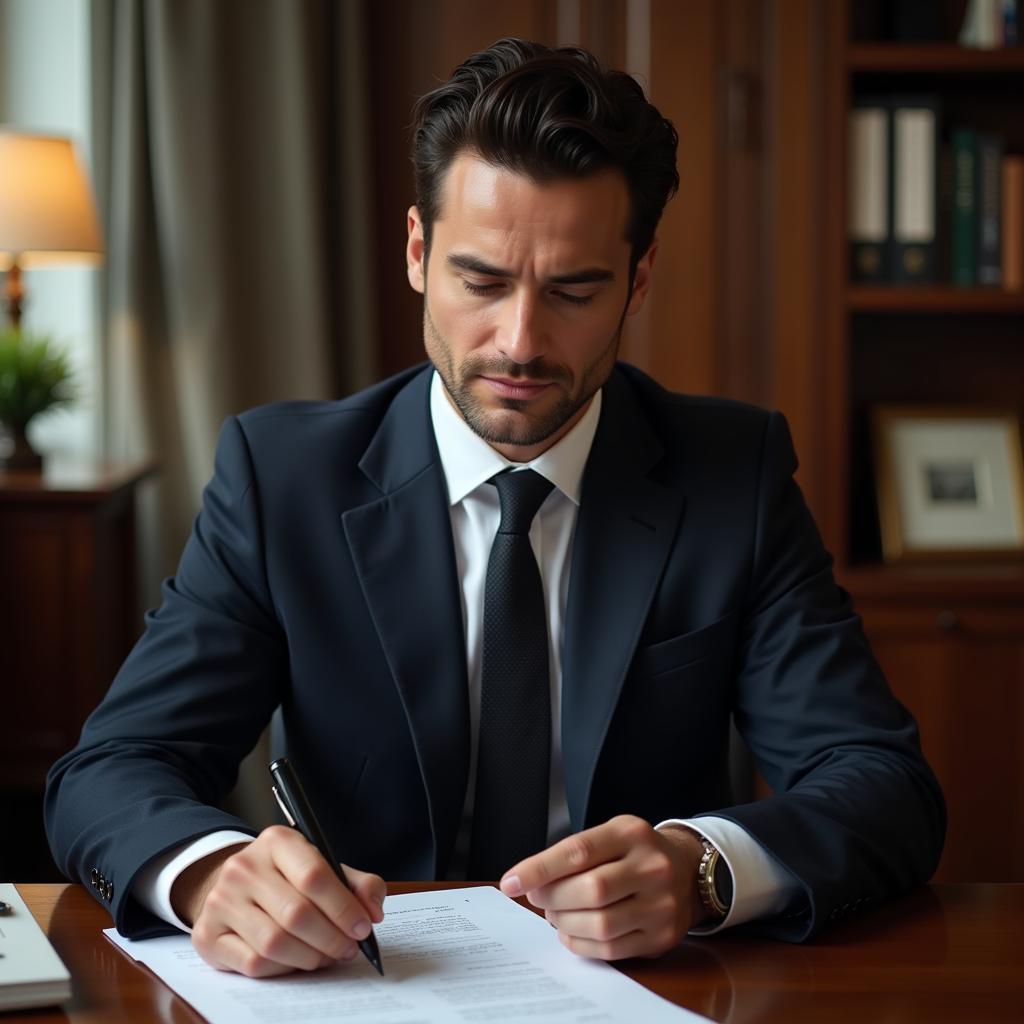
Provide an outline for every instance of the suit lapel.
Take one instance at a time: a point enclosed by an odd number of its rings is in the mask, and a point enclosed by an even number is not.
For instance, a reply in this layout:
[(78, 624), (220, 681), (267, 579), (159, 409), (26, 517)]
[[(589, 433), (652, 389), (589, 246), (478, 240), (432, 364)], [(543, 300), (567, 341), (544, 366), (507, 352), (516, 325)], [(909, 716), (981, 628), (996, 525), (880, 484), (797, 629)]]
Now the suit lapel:
[(469, 757), (469, 720), (465, 647), (446, 486), (429, 417), (429, 385), (431, 377), (429, 370), (415, 377), (394, 399), (359, 467), (384, 493), (380, 499), (344, 513), (342, 520), (355, 566), (408, 719), (427, 795), (434, 842), (434, 876), (443, 878), (458, 829), (466, 791)]
[(592, 782), (601, 748), (671, 545), (676, 535), (685, 501), (682, 495), (651, 479), (648, 475), (663, 451), (619, 370), (604, 387), (601, 419), (585, 471), (573, 550), (565, 628), (562, 688), (562, 747), (566, 792), (573, 830), (584, 828)]

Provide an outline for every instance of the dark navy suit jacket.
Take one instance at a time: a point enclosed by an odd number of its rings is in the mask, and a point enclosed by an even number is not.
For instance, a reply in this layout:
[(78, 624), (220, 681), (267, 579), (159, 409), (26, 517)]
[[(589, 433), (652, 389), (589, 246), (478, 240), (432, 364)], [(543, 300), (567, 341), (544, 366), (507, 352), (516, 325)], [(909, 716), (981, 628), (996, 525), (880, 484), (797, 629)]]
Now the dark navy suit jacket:
[[(469, 724), (465, 645), (445, 483), (428, 412), (430, 367), (418, 367), (341, 402), (272, 404), (227, 420), (218, 444), (215, 471), (176, 576), (164, 583), (162, 607), (147, 615), (145, 632), (72, 750), (52, 767), (46, 798), (47, 828), (55, 857), (69, 877), (87, 882), (93, 870), (108, 882), (99, 889), (123, 934), (141, 936), (171, 931), (129, 896), (132, 879), (149, 861), (174, 846), (220, 828), (253, 829), (217, 808), (275, 708), (281, 706), (288, 747), (339, 857), (394, 880), (443, 878), (458, 830), (468, 779)], [(834, 917), (927, 880), (938, 860), (946, 827), (942, 795), (920, 752), (915, 723), (889, 691), (795, 482), (796, 460), (783, 416), (734, 402), (670, 394), (634, 368), (619, 365), (605, 387), (602, 415), (584, 475), (564, 628), (562, 742), (566, 792), (574, 830), (629, 812), (650, 820), (712, 812), (738, 822), (801, 882), (805, 898), (761, 929), (783, 938), (802, 939)], [(726, 766), (731, 713), (776, 796), (733, 807)]]

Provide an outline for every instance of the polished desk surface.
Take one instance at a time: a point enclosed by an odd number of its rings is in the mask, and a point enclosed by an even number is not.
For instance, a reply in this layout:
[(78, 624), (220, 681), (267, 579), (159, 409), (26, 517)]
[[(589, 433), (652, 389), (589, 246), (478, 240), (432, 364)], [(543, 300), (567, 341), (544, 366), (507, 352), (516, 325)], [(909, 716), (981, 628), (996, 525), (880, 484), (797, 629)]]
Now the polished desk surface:
[[(799, 946), (727, 935), (689, 941), (659, 960), (622, 962), (622, 971), (669, 1000), (720, 1022), (871, 1022), (1024, 1021), (1024, 884), (935, 885), (832, 928), (815, 942)], [(159, 981), (120, 952), (100, 934), (111, 923), (108, 914), (78, 885), (27, 884), (17, 886), (73, 976), (74, 998), (61, 1008), (0, 1015), (0, 1022), (103, 1022), (200, 1022), (201, 1018)], [(443, 887), (443, 883), (393, 884), (391, 893)]]

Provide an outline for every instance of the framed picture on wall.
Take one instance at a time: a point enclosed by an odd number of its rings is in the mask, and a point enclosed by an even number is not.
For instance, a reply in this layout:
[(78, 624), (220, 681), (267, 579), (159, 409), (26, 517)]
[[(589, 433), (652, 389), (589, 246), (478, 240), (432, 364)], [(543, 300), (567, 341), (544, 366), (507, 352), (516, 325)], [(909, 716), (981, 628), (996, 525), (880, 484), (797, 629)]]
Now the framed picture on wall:
[(879, 406), (872, 413), (875, 473), (884, 560), (889, 561), (1024, 555), (1024, 458), (1022, 452), (1020, 419), (1015, 411), (969, 407)]

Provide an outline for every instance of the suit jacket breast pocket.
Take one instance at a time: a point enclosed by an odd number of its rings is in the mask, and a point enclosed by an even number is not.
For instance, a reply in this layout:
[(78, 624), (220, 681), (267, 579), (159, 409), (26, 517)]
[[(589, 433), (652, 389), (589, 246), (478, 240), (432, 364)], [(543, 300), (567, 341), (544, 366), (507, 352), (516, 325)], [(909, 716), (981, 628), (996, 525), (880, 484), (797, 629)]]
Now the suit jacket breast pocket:
[(735, 613), (731, 612), (705, 627), (639, 648), (633, 662), (633, 674), (660, 687), (684, 682), (688, 676), (705, 677), (722, 673), (733, 663), (736, 619)]
[(710, 759), (717, 764), (727, 734), (732, 688), (731, 672), (735, 661), (736, 613), (730, 613), (705, 627), (638, 648), (617, 709), (615, 735), (623, 750), (642, 751), (654, 770), (678, 772)]

